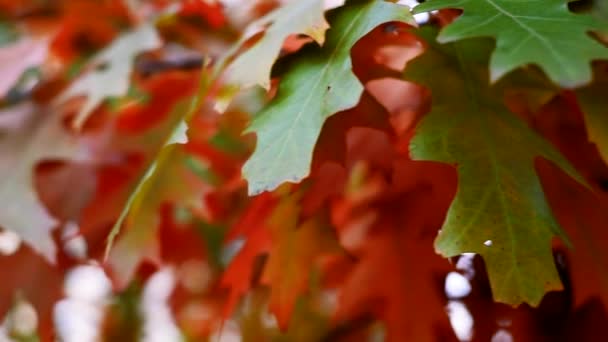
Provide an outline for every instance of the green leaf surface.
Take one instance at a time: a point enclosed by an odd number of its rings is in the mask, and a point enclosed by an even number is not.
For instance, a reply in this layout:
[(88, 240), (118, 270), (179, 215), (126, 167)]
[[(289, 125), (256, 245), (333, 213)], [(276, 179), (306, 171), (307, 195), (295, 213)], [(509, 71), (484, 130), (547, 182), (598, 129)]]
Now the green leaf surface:
[(608, 64), (601, 65), (596, 74), (596, 78), (592, 84), (586, 87), (580, 89), (576, 92), (578, 101), (584, 114), (585, 121), (590, 141), (595, 143), (604, 161), (608, 162), (608, 70)]
[(436, 161), (457, 165), (459, 186), (435, 245), (438, 252), (447, 257), (469, 252), (480, 254), (485, 260), (494, 297), (497, 301), (514, 305), (525, 302), (536, 306), (546, 292), (562, 288), (552, 256), (551, 241), (554, 236), (569, 241), (555, 219), (547, 202), (534, 165), (535, 158), (542, 157), (554, 162), (574, 177), (580, 180), (573, 168), (552, 146), (507, 109), (503, 103), (502, 86), (489, 87), (486, 61), (492, 46), (483, 40), (470, 40), (444, 45), (436, 45), (434, 33), (423, 31), (429, 47), (425, 53), (408, 64), (405, 74), (406, 79), (425, 85), (432, 91), (432, 110), (418, 126), (410, 147), (412, 159)]
[(253, 195), (265, 191), (274, 189), (285, 181), (298, 182), (309, 174), (313, 150), (323, 124), (327, 118), (338, 112), (355, 106), (359, 100), (363, 87), (352, 71), (350, 50), (358, 40), (377, 26), (385, 22), (398, 21), (415, 24), (407, 7), (383, 1), (359, 1), (340, 8), (330, 16), (331, 28), (328, 32), (325, 44), (321, 47), (311, 47), (297, 56), (282, 79), (276, 97), (255, 118), (247, 132), (255, 132), (257, 136), (257, 144), (255, 152), (243, 167), (243, 173), (249, 184), (249, 193)]
[(496, 38), (496, 48), (490, 60), (491, 79), (496, 80), (518, 67), (530, 64), (535, 64), (541, 67), (553, 81), (565, 87), (575, 87), (591, 82), (592, 76), (590, 64), (591, 60), (608, 59), (608, 48), (588, 35), (590, 31), (606, 31), (608, 27), (603, 23), (592, 16), (575, 14), (569, 11), (566, 0), (536, 0), (532, 1), (510, 0), (431, 0), (416, 7), (414, 11), (418, 13), (449, 8), (464, 9), (463, 15), (443, 30), (437, 38), (443, 43), (474, 37), (487, 36)]
[(223, 99), (219, 99), (216, 106), (222, 111), (226, 108), (234, 93), (243, 88), (259, 85), (267, 89), (270, 87), (270, 76), (272, 67), (280, 52), (286, 38), (291, 35), (298, 34), (306, 34), (315, 40), (318, 44), (323, 45), (325, 38), (325, 32), (329, 27), (324, 17), (324, 0), (310, 0), (308, 1), (293, 1), (281, 7), (250, 24), (246, 30), (249, 34), (245, 35), (226, 55), (226, 59), (232, 58), (244, 45), (254, 33), (267, 28), (261, 38), (252, 46), (232, 61), (226, 68), (224, 72), (224, 82), (230, 89)]

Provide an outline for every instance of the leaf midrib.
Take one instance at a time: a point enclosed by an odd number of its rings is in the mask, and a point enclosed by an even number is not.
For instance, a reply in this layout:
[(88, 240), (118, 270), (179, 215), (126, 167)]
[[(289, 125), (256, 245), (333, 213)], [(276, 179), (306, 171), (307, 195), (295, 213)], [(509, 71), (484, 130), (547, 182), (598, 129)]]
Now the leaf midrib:
[(519, 20), (519, 18), (527, 18), (532, 19), (539, 20), (540, 17), (532, 17), (528, 16), (524, 17), (517, 16), (511, 13), (492, 0), (486, 0), (489, 4), (502, 14), (510, 19), (530, 34), (536, 38), (544, 45), (545, 45), (560, 65), (560, 67), (568, 73), (572, 75), (571, 71), (569, 67), (569, 63), (565, 63), (565, 61), (561, 58), (560, 54), (556, 51), (549, 41), (539, 34), (533, 29), (527, 25), (522, 21)]
[[(502, 182), (498, 171), (500, 163), (496, 157), (496, 153), (491, 152), (499, 150), (495, 140), (490, 132), (489, 113), (485, 115), (479, 115), (480, 125), (489, 128), (480, 130), (484, 137), (486, 149), (487, 149), (492, 172), (496, 186), (493, 188), (496, 192), (506, 225), (509, 238), (511, 242), (510, 254), (512, 261), (511, 273), (515, 268), (517, 264), (516, 251), (516, 246), (512, 218), (509, 214), (510, 205), (503, 195), (502, 186)], [(456, 45), (454, 49), (463, 76), (463, 80), (472, 105), (472, 109), (481, 114), (483, 105), (477, 96), (480, 92), (475, 89), (472, 73), (469, 69), (467, 63)], [(516, 279), (518, 286), (522, 288), (520, 273), (516, 272)], [(472, 227), (472, 224), (468, 224), (469, 228)], [(480, 212), (483, 207), (479, 207)]]

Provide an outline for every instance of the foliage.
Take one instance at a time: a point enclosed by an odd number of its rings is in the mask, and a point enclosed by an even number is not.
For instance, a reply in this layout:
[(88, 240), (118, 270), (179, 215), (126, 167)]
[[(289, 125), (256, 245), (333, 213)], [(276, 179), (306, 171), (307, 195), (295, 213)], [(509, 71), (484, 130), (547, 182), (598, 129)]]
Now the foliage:
[[(405, 7), (383, 2), (368, 2), (344, 7), (337, 17), (330, 22), (333, 27), (328, 33), (327, 41), (321, 50), (311, 49), (292, 62), (271, 103), (258, 113), (246, 132), (255, 132), (258, 140), (255, 151), (243, 168), (243, 173), (249, 184), (249, 194), (254, 195), (264, 191), (272, 190), (285, 181), (298, 182), (308, 175), (314, 146), (324, 121), (331, 115), (354, 106), (364, 88), (351, 71), (350, 52), (353, 45), (364, 35), (381, 23), (391, 21), (413, 22)], [(294, 91), (303, 86), (309, 91), (303, 93)]]
[(73, 122), (76, 127), (80, 128), (95, 108), (107, 98), (124, 96), (128, 90), (131, 67), (134, 57), (143, 52), (160, 46), (160, 42), (155, 29), (149, 25), (142, 25), (127, 33), (117, 39), (108, 47), (91, 60), (94, 70), (71, 84), (59, 97), (59, 102), (78, 95), (87, 95), (87, 100)]
[[(535, 341), (595, 341), (608, 321), (608, 112), (608, 20), (605, 1), (428, 0), (411, 9), (392, 0), (337, 0), (330, 9), (325, 1), (75, 0), (0, 1), (0, 267), (0, 340), (139, 340), (152, 337), (165, 341), (207, 341), (233, 337), (245, 341), (485, 341), (506, 338)], [(470, 315), (473, 327), (462, 331), (457, 312)]]
[(79, 146), (74, 136), (67, 134), (61, 125), (61, 117), (42, 112), (33, 103), (25, 103), (2, 112), (3, 119), (17, 120), (14, 127), (8, 126), (3, 127), (2, 152), (2, 185), (0, 195), (5, 205), (0, 216), (2, 226), (15, 232), (34, 249), (50, 261), (55, 261), (56, 248), (51, 236), (51, 230), (56, 226), (57, 222), (39, 201), (33, 186), (33, 174), (35, 165), (45, 159), (77, 159)]
[[(544, 198), (541, 185), (534, 169), (534, 160), (538, 155), (556, 163), (576, 178), (576, 172), (556, 150), (504, 107), (498, 86), (490, 88), (487, 82), (487, 49), (481, 41), (439, 45), (431, 43), (424, 54), (411, 62), (406, 71), (406, 79), (427, 85), (434, 99), (432, 110), (419, 124), (410, 145), (410, 152), (413, 160), (431, 160), (458, 165), (459, 189), (436, 241), (437, 251), (449, 257), (468, 252), (479, 253), (487, 264), (493, 295), (496, 300), (512, 304), (524, 302), (537, 305), (547, 290), (560, 290), (561, 286), (550, 248), (553, 235), (568, 240), (554, 218)], [(441, 79), (425, 77), (431, 68), (444, 75)], [(533, 258), (534, 262), (522, 262)], [(466, 135), (467, 139), (457, 139)]]
[(417, 12), (428, 11), (447, 8), (456, 8), (464, 10), (463, 16), (442, 31), (438, 39), (443, 43), (472, 37), (487, 36), (496, 37), (496, 49), (490, 61), (491, 79), (495, 80), (520, 66), (533, 63), (540, 66), (554, 82), (566, 87), (573, 87), (590, 82), (591, 78), (590, 61), (608, 57), (605, 47), (601, 43), (586, 35), (590, 31), (606, 30), (605, 23), (593, 19), (589, 16), (573, 14), (568, 10), (567, 2), (559, 0), (539, 1), (528, 3), (507, 0), (467, 1), (451, 2), (443, 0), (432, 0), (417, 8)]
[[(228, 105), (231, 95), (245, 87), (259, 85), (268, 90), (270, 87), (271, 69), (280, 52), (285, 39), (291, 35), (298, 34), (306, 34), (315, 40), (318, 44), (322, 45), (325, 39), (325, 32), (329, 26), (324, 17), (323, 1), (317, 0), (293, 2), (284, 7), (270, 13), (250, 24), (250, 28), (262, 28), (269, 26), (259, 41), (238, 56), (234, 56), (255, 32), (248, 32), (250, 35), (245, 35), (234, 45), (232, 49), (224, 58), (228, 60), (233, 57), (223, 74), (225, 83), (228, 89), (227, 99), (218, 102), (221, 104), (220, 110)], [(252, 69), (252, 65), (257, 66)]]

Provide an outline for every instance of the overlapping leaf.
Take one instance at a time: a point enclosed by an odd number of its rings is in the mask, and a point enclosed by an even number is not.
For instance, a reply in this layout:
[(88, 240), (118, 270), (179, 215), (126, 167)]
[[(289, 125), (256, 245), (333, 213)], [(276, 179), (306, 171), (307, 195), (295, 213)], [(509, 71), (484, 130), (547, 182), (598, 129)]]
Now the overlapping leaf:
[(222, 280), (222, 285), (231, 288), (230, 298), (226, 307), (226, 315), (231, 313), (239, 298), (251, 288), (254, 260), (262, 254), (269, 254), (260, 281), (270, 287), (270, 309), (277, 319), (279, 326), (286, 331), (299, 297), (308, 290), (311, 275), (320, 257), (333, 253), (339, 253), (340, 249), (330, 228), (318, 218), (312, 218), (300, 224), (300, 194), (286, 196), (276, 205), (277, 199), (267, 193), (255, 198), (253, 204), (233, 230), (233, 233), (246, 234), (247, 242), (231, 263)]
[[(197, 75), (178, 72), (170, 72), (148, 78), (143, 82), (138, 84), (139, 89), (149, 97), (149, 101), (138, 103), (131, 103), (126, 107), (119, 110), (118, 118), (115, 123), (116, 129), (109, 144), (107, 154), (110, 162), (101, 169), (98, 174), (98, 187), (94, 197), (81, 214), (80, 220), (81, 228), (87, 233), (98, 230), (100, 226), (105, 226), (114, 222), (125, 206), (125, 202), (141, 187), (143, 182), (138, 183), (137, 175), (142, 177), (148, 162), (156, 156), (167, 141), (185, 141), (184, 127), (181, 123), (181, 115), (187, 106), (185, 97), (192, 94), (197, 83)], [(119, 227), (115, 226), (109, 239), (113, 239)], [(116, 163), (116, 154), (122, 155), (121, 162)], [(170, 139), (175, 126), (179, 127), (177, 133)]]
[(416, 13), (448, 8), (456, 8), (464, 10), (463, 15), (443, 30), (438, 37), (439, 42), (445, 43), (472, 37), (489, 36), (496, 38), (496, 48), (490, 60), (491, 79), (495, 80), (518, 67), (530, 64), (535, 64), (541, 67), (553, 81), (565, 87), (576, 87), (591, 81), (592, 75), (590, 61), (600, 59), (608, 59), (608, 48), (588, 35), (590, 31), (607, 30), (606, 26), (591, 16), (574, 14), (569, 11), (566, 0), (525, 1), (509, 0), (463, 0), (459, 1), (439, 0), (431, 0), (414, 8)]
[[(534, 167), (534, 158), (543, 157), (554, 162), (575, 178), (577, 174), (564, 158), (547, 142), (506, 109), (502, 102), (501, 92), (496, 88), (490, 88), (487, 81), (486, 58), (489, 46), (478, 39), (440, 46), (432, 42), (424, 55), (410, 62), (405, 73), (406, 78), (427, 86), (432, 92), (432, 110), (420, 123), (410, 146), (413, 159), (438, 161), (458, 165), (459, 188), (442, 229), (436, 240), (436, 249), (445, 256), (453, 256), (468, 252), (479, 253), (485, 259), (495, 300), (514, 305), (524, 302), (537, 306), (545, 292), (562, 288), (552, 257), (551, 240), (555, 236), (568, 240), (550, 210)], [(427, 77), (431, 71), (442, 74), (441, 78)], [(433, 41), (435, 36), (425, 31), (426, 41)]]
[[(184, 144), (188, 141), (185, 124), (181, 119), (182, 114), (187, 111), (190, 102), (189, 98), (176, 103), (169, 116), (169, 133), (164, 140), (159, 153), (147, 168), (146, 172), (133, 189), (125, 205), (108, 238), (106, 254), (109, 258), (109, 263), (113, 266), (117, 282), (122, 286), (126, 286), (131, 278), (135, 269), (142, 260), (147, 257), (158, 263), (158, 253), (157, 229), (159, 222), (158, 213), (161, 205), (166, 201), (179, 201), (187, 207), (195, 208), (200, 206), (202, 198), (202, 184), (188, 167), (188, 156), (183, 149)], [(110, 254), (113, 243), (124, 222), (129, 230)]]
[(96, 68), (75, 81), (58, 97), (57, 101), (62, 102), (75, 96), (86, 96), (86, 101), (75, 118), (74, 126), (80, 128), (96, 107), (109, 97), (117, 97), (126, 95), (129, 87), (129, 82), (134, 58), (142, 52), (158, 48), (161, 42), (154, 27), (149, 24), (144, 24), (118, 38), (109, 46), (102, 51), (92, 60), (91, 65)]
[(243, 88), (259, 85), (267, 89), (270, 87), (270, 78), (271, 68), (278, 56), (285, 40), (289, 35), (298, 34), (306, 34), (315, 40), (318, 44), (322, 45), (325, 39), (325, 32), (329, 27), (324, 17), (323, 0), (311, 0), (309, 1), (294, 1), (272, 12), (252, 23), (246, 31), (247, 35), (234, 45), (232, 50), (227, 54), (226, 58), (230, 58), (243, 47), (244, 43), (250, 38), (252, 34), (268, 26), (260, 40), (241, 54), (227, 66), (224, 72), (224, 81), (230, 89), (224, 98), (219, 101), (217, 106), (221, 109), (226, 107), (234, 93)]
[(89, 54), (108, 46), (120, 33), (121, 29), (131, 24), (132, 15), (129, 11), (126, 1), (72, 1), (68, 3), (56, 2), (41, 2), (27, 0), (19, 3), (27, 2), (36, 3), (16, 11), (44, 11), (54, 13), (60, 16), (60, 24), (50, 45), (50, 51), (63, 62), (75, 62)]
[(318, 291), (299, 300), (294, 311), (289, 327), (286, 331), (267, 324), (266, 306), (267, 300), (265, 293), (259, 291), (252, 294), (249, 298), (251, 305), (245, 314), (240, 317), (239, 322), (242, 341), (263, 341), (286, 342), (297, 342), (320, 341), (327, 339), (327, 334), (329, 326), (328, 318), (323, 315), (318, 308), (318, 303), (322, 296)]
[(0, 47), (4, 47), (2, 46), (12, 43), (17, 40), (18, 36), (18, 34), (15, 29), (12, 23), (0, 19)]
[[(449, 265), (433, 252), (429, 238), (420, 239), (413, 236), (420, 227), (409, 226), (400, 229), (383, 221), (383, 227), (374, 227), (377, 231), (368, 236), (365, 248), (361, 253), (360, 261), (341, 287), (340, 307), (336, 318), (342, 319), (362, 314), (368, 310), (385, 322), (388, 335), (386, 341), (433, 341), (441, 335), (439, 331), (432, 329), (429, 325), (438, 321), (446, 321), (440, 297), (440, 288), (435, 282), (435, 275), (447, 270)], [(381, 303), (376, 311), (370, 303)], [(417, 262), (413, 260), (424, 260), (424, 262)]]
[[(196, 126), (194, 118), (196, 103), (205, 99), (206, 89), (202, 90), (198, 97), (186, 96), (193, 94), (195, 82), (190, 78), (181, 84), (182, 89), (178, 88), (179, 83), (175, 83), (175, 88), (168, 92), (171, 96), (166, 99), (154, 92), (155, 100), (145, 106), (145, 112), (151, 114), (159, 110), (154, 102), (158, 101), (160, 105), (166, 106), (167, 101), (174, 105), (164, 124), (158, 149), (151, 157), (145, 173), (131, 189), (126, 203), (123, 207), (119, 218), (115, 223), (109, 236), (106, 251), (110, 264), (115, 272), (115, 279), (120, 286), (126, 286), (131, 279), (138, 265), (145, 259), (156, 263), (160, 262), (158, 232), (158, 211), (163, 203), (172, 203), (191, 210), (200, 216), (214, 216), (205, 206), (206, 200), (205, 196), (216, 189), (215, 167), (223, 175), (238, 170), (237, 165), (225, 165), (233, 163), (238, 164), (238, 160), (226, 157), (212, 146), (188, 141), (186, 121), (190, 122), (190, 129)], [(126, 230), (124, 236), (118, 241), (118, 245), (113, 249), (113, 243), (124, 223)], [(222, 128), (213, 136), (222, 138)], [(167, 91), (161, 84), (155, 91)], [(217, 121), (213, 121), (213, 132), (216, 128)], [(198, 137), (194, 140), (200, 140), (205, 137)], [(227, 120), (232, 116), (224, 115)], [(169, 87), (173, 82), (166, 82)]]
[[(127, 285), (140, 262), (147, 258), (152, 262), (159, 263), (160, 251), (158, 232), (160, 221), (160, 211), (162, 203), (175, 202), (194, 210), (202, 208), (203, 202), (203, 195), (208, 188), (188, 166), (189, 161), (192, 157), (185, 152), (183, 144), (172, 144), (163, 149), (158, 160), (160, 161), (142, 181), (141, 187), (135, 190), (134, 195), (124, 211), (125, 215), (124, 222), (126, 229), (125, 235), (121, 238), (110, 252), (108, 261), (115, 272), (116, 280), (121, 287)], [(124, 220), (119, 220), (117, 224), (122, 224)]]
[[(150, 185), (163, 180), (155, 180), (156, 176), (165, 172), (165, 168), (172, 165), (165, 162), (171, 159), (176, 146), (188, 142), (187, 127), (184, 118), (190, 111), (193, 100), (192, 95), (196, 83), (194, 78), (188, 75), (185, 79), (173, 78), (170, 73), (166, 79), (161, 75), (158, 83), (154, 83), (150, 90), (155, 97), (153, 101), (143, 106), (142, 114), (155, 114), (165, 118), (161, 131), (150, 145), (156, 147), (150, 160), (145, 172), (132, 189), (118, 219), (109, 234), (105, 253), (107, 257), (124, 221), (130, 213), (133, 206), (137, 203), (145, 200), (147, 189)], [(118, 276), (119, 282), (123, 285), (128, 281), (138, 261), (128, 267), (124, 268), (124, 272), (120, 272), (122, 276)], [(172, 86), (171, 90), (162, 96), (158, 96), (164, 90), (163, 85)], [(154, 215), (154, 212), (143, 212), (147, 215)], [(164, 190), (163, 184), (158, 186)], [(152, 205), (159, 206), (160, 202)]]
[[(608, 23), (608, 2), (604, 0), (593, 0), (591, 6), (590, 10), (590, 14), (604, 22), (604, 24)], [(605, 42), (608, 37), (608, 31), (600, 32), (598, 33), (601, 35), (601, 39)]]
[(224, 310), (224, 317), (227, 318), (232, 314), (242, 295), (251, 289), (252, 285), (254, 270), (253, 265), (256, 258), (270, 250), (271, 246), (270, 233), (265, 226), (265, 222), (276, 206), (276, 198), (269, 193), (254, 198), (247, 209), (233, 228), (228, 238), (235, 238), (244, 235), (247, 239), (245, 244), (231, 262), (222, 277), (221, 283), (222, 287), (229, 288), (230, 292)]
[(53, 334), (53, 308), (55, 304), (63, 295), (63, 275), (67, 265), (59, 264), (51, 265), (27, 248), (22, 248), (11, 256), (0, 255), (0, 275), (3, 281), (0, 287), (0, 315), (4, 322), (5, 316), (14, 305), (17, 299), (25, 300), (33, 305), (37, 314), (37, 331), (42, 341), (51, 341)]
[(249, 184), (249, 193), (254, 194), (273, 189), (285, 181), (298, 182), (309, 174), (313, 149), (325, 120), (336, 112), (353, 107), (359, 100), (363, 87), (353, 73), (350, 56), (350, 50), (359, 39), (380, 24), (390, 21), (414, 22), (406, 7), (383, 1), (363, 1), (344, 6), (334, 12), (330, 21), (332, 27), (328, 32), (326, 41), (322, 48), (312, 47), (298, 56), (282, 79), (276, 96), (271, 103), (258, 114), (247, 131), (257, 133), (257, 145), (254, 153), (243, 168), (243, 173)]
[(604, 305), (608, 305), (608, 258), (605, 252), (608, 245), (608, 230), (605, 225), (608, 220), (606, 201), (587, 189), (566, 178), (561, 172), (554, 170), (545, 164), (540, 170), (543, 176), (543, 183), (549, 196), (549, 200), (558, 218), (572, 240), (574, 248), (569, 255), (569, 262), (571, 266), (571, 275), (575, 280), (573, 289), (575, 304), (580, 305), (593, 298), (599, 298)]
[(4, 204), (0, 214), (0, 227), (16, 232), (27, 243), (37, 252), (50, 261), (55, 261), (56, 248), (51, 236), (51, 230), (59, 223), (50, 214), (40, 201), (34, 187), (34, 168), (40, 162), (46, 160), (65, 160), (86, 159), (83, 147), (77, 144), (76, 137), (68, 133), (62, 125), (62, 119), (59, 113), (45, 111), (31, 103), (26, 103), (0, 112), (0, 130), (2, 134), (0, 140), (0, 201)]
[(280, 327), (285, 331), (288, 326), (298, 298), (308, 290), (310, 278), (319, 257), (331, 253), (337, 253), (340, 249), (331, 229), (327, 224), (323, 224), (319, 218), (312, 218), (298, 225), (300, 207), (298, 203), (299, 196), (294, 195), (283, 200), (269, 219), (268, 228), (271, 234), (272, 246), (270, 250), (268, 260), (261, 278), (261, 282), (270, 286), (271, 290), (269, 307), (276, 317)]

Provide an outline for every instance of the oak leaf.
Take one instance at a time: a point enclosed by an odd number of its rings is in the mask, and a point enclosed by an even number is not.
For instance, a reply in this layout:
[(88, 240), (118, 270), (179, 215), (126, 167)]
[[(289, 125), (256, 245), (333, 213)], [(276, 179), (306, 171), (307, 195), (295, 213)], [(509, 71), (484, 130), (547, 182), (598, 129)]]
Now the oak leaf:
[[(495, 301), (516, 305), (524, 302), (538, 306), (545, 292), (562, 288), (552, 256), (551, 243), (552, 237), (559, 237), (567, 242), (568, 238), (555, 219), (545, 197), (533, 163), (538, 156), (554, 162), (580, 182), (580, 176), (560, 153), (505, 107), (499, 87), (489, 87), (486, 66), (488, 47), (485, 41), (471, 40), (443, 45), (435, 44), (433, 33), (429, 30), (424, 33), (430, 45), (425, 53), (407, 65), (405, 78), (426, 86), (432, 91), (432, 110), (417, 126), (415, 135), (410, 144), (412, 159), (436, 161), (458, 165), (459, 188), (435, 244), (437, 251), (447, 257), (469, 252), (481, 254), (486, 264)], [(441, 73), (442, 78), (428, 78), (430, 70)]]
[(228, 318), (233, 311), (242, 295), (243, 295), (253, 287), (254, 264), (255, 260), (261, 255), (267, 253), (271, 247), (270, 232), (265, 228), (264, 223), (277, 205), (277, 200), (272, 193), (266, 193), (253, 198), (251, 202), (227, 236), (227, 241), (233, 241), (237, 238), (245, 238), (247, 239), (244, 245), (230, 262), (221, 279), (221, 286), (230, 290), (224, 310), (224, 318)]
[(107, 47), (93, 58), (91, 62), (93, 69), (73, 82), (63, 93), (59, 95), (56, 101), (60, 103), (76, 96), (86, 96), (86, 100), (75, 118), (73, 125), (80, 129), (89, 116), (103, 101), (110, 97), (118, 97), (126, 95), (129, 87), (132, 68), (135, 57), (142, 52), (158, 48), (162, 43), (154, 27), (149, 24), (143, 24), (131, 31), (126, 33), (115, 40)]
[(58, 223), (40, 201), (34, 186), (34, 169), (39, 162), (49, 160), (84, 160), (88, 158), (85, 148), (77, 143), (77, 138), (66, 131), (63, 126), (62, 118), (59, 113), (46, 111), (31, 103), (25, 103), (2, 111), (0, 115), (2, 119), (0, 130), (3, 134), (0, 140), (0, 199), (4, 204), (0, 213), (0, 226), (16, 233), (38, 253), (45, 257), (49, 261), (55, 261), (56, 248), (50, 233)]
[(449, 8), (463, 9), (464, 14), (440, 32), (438, 39), (442, 44), (472, 37), (489, 36), (496, 38), (496, 48), (490, 60), (490, 78), (495, 81), (516, 68), (529, 64), (535, 64), (541, 67), (553, 81), (565, 87), (576, 87), (590, 82), (592, 77), (590, 62), (599, 59), (608, 59), (608, 48), (588, 35), (589, 31), (606, 31), (605, 24), (588, 15), (570, 13), (567, 0), (554, 0), (525, 2), (509, 0), (464, 0), (460, 1), (440, 0), (431, 0), (414, 8), (414, 13), (420, 13)]
[(42, 341), (51, 341), (54, 334), (53, 309), (55, 304), (63, 295), (63, 276), (68, 265), (62, 262), (58, 264), (51, 265), (27, 247), (21, 247), (17, 252), (9, 256), (4, 255), (0, 256), (0, 275), (3, 280), (0, 289), (0, 317), (5, 318), (7, 313), (19, 298), (31, 303), (37, 314), (37, 333)]
[[(186, 106), (184, 98), (193, 92), (197, 82), (196, 73), (168, 72), (150, 77), (138, 84), (139, 89), (148, 96), (151, 100), (138, 103), (131, 103), (115, 113), (103, 112), (104, 115), (116, 117), (116, 121), (108, 123), (112, 128), (109, 135), (106, 151), (102, 151), (104, 162), (97, 172), (98, 184), (93, 198), (83, 211), (80, 218), (81, 227), (85, 234), (94, 234), (103, 226), (111, 225), (125, 208), (125, 204), (138, 187), (138, 181), (145, 173), (146, 168), (164, 146), (183, 113), (175, 108), (177, 106), (182, 109)], [(102, 246), (94, 246), (96, 251)], [(115, 234), (118, 230), (115, 224)]]
[[(350, 52), (355, 43), (378, 25), (391, 21), (398, 21), (415, 24), (407, 7), (383, 1), (366, 1), (353, 3), (337, 9), (330, 17), (331, 28), (328, 32), (326, 41), (322, 48), (311, 47), (297, 56), (282, 79), (276, 97), (255, 118), (246, 132), (257, 133), (257, 143), (255, 151), (243, 168), (243, 175), (248, 181), (250, 195), (274, 189), (284, 182), (298, 182), (309, 174), (314, 146), (317, 141), (323, 124), (327, 118), (340, 111), (356, 106), (363, 91), (363, 86), (352, 72)], [(305, 92), (298, 91), (306, 88)]]
[[(434, 253), (432, 243), (454, 193), (456, 182), (455, 174), (451, 167), (434, 163), (411, 161), (397, 152), (385, 133), (367, 128), (359, 128), (350, 131), (349, 158), (352, 162), (348, 185), (331, 204), (332, 222), (335, 226), (343, 246), (347, 249), (355, 263), (345, 272), (345, 277), (338, 280), (338, 306), (333, 319), (342, 324), (371, 315), (385, 324), (387, 341), (450, 341), (455, 340), (449, 328), (442, 291), (441, 280), (451, 269), (449, 262)], [(334, 277), (340, 270), (328, 269), (326, 276)], [(370, 156), (379, 156), (377, 161)]]
[(30, 68), (40, 66), (45, 60), (48, 53), (48, 39), (32, 39), (26, 38), (5, 46), (0, 47), (0, 73), (2, 77), (0, 84), (0, 97), (4, 97), (9, 90), (13, 87), (25, 71)]

